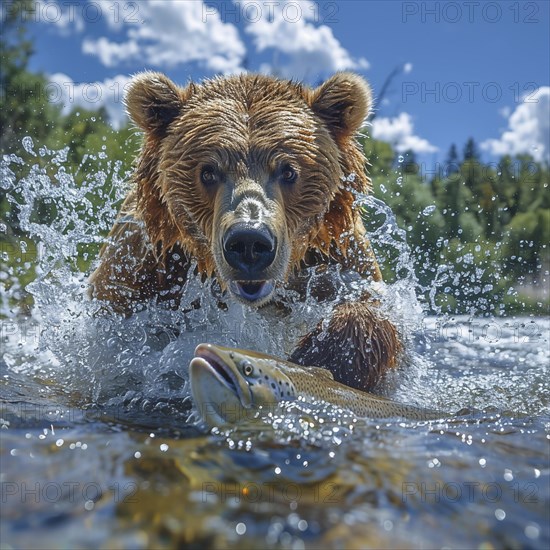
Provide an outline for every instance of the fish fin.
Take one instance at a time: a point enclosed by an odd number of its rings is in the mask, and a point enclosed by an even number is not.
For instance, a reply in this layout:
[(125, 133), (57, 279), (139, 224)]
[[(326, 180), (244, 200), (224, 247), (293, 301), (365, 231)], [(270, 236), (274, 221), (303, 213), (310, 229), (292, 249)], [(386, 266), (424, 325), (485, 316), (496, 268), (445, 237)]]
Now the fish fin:
[(318, 367), (311, 366), (306, 368), (313, 374), (330, 379), (330, 380), (334, 380), (334, 377), (331, 371), (327, 369)]

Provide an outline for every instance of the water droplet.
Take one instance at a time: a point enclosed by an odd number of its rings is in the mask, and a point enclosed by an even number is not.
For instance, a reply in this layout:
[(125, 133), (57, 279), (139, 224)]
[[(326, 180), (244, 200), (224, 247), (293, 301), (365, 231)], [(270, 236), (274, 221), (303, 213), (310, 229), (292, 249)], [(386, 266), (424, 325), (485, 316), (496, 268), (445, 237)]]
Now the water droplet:
[(436, 207), (435, 205), (430, 205), (423, 209), (422, 213), (424, 216), (428, 216), (429, 215), (435, 211)]
[(22, 144), (26, 152), (34, 156), (37, 156), (33, 149), (34, 147), (34, 143), (31, 137), (29, 136), (25, 136), (22, 140)]
[(398, 160), (399, 163), (401, 163), (405, 160), (404, 159), (403, 155), (399, 155)]
[(245, 534), (247, 529), (245, 524), (241, 522), (237, 524), (235, 530), (236, 528), (236, 533), (239, 535), (243, 535)]
[(531, 524), (526, 527), (524, 531), (526, 536), (531, 539), (535, 539), (539, 537), (540, 531), (540, 529), (538, 525), (534, 524)]

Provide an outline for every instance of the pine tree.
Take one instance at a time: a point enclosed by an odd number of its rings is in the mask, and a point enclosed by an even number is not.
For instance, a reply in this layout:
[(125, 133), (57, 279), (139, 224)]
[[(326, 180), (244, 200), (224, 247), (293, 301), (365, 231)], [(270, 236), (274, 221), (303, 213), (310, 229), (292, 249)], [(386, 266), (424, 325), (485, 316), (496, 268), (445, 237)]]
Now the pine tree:
[(445, 170), (444, 172), (446, 176), (450, 176), (459, 172), (460, 170), (460, 161), (456, 146), (453, 142), (450, 148), (445, 162)]
[(472, 160), (479, 163), (480, 161), (480, 156), (477, 145), (474, 140), (471, 136), (467, 141), (464, 150), (464, 162)]
[(416, 153), (411, 149), (409, 149), (403, 153), (402, 158), (403, 156), (402, 170), (404, 174), (417, 174), (419, 171), (419, 166), (417, 160)]

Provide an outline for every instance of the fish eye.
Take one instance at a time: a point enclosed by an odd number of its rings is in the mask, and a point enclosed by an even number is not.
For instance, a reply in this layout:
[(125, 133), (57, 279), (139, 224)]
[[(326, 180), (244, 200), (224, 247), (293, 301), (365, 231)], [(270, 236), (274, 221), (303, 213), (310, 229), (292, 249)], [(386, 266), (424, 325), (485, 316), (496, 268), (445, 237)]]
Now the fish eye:
[(242, 366), (243, 372), (245, 376), (249, 376), (253, 374), (254, 369), (253, 365), (248, 361), (244, 361), (242, 364)]

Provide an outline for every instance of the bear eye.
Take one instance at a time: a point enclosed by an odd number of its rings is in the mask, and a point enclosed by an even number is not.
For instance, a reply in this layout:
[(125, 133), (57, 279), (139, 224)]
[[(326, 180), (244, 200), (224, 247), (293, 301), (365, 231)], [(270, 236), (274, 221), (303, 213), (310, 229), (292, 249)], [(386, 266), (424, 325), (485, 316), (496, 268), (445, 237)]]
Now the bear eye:
[(217, 177), (215, 168), (211, 166), (206, 166), (202, 168), (200, 177), (202, 183), (206, 186), (211, 186), (217, 182)]
[(244, 361), (242, 365), (243, 372), (245, 376), (249, 376), (253, 374), (254, 369), (253, 365), (248, 361)]
[(282, 170), (281, 175), (281, 181), (286, 184), (291, 184), (295, 183), (296, 180), (298, 175), (296, 171), (289, 165), (285, 165)]

